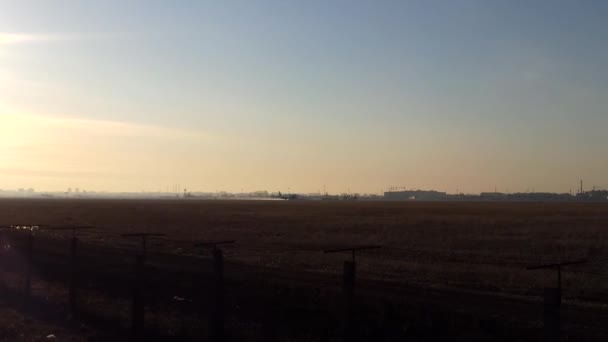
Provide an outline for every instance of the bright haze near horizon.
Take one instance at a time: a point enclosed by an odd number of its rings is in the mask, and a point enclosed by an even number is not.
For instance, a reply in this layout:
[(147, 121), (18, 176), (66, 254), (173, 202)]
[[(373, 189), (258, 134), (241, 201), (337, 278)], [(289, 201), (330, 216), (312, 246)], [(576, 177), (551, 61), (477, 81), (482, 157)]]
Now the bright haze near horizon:
[(0, 1), (0, 189), (31, 187), (41, 191), (64, 190), (69, 187), (101, 191), (167, 190), (177, 183), (190, 190), (210, 191), (271, 190), (315, 192), (325, 188), (332, 193), (352, 191), (376, 193), (393, 185), (452, 192), (519, 191), (527, 190), (565, 192), (576, 189), (581, 177), (590, 186), (608, 184), (607, 134), (608, 122), (608, 2), (602, 1), (86, 1)]

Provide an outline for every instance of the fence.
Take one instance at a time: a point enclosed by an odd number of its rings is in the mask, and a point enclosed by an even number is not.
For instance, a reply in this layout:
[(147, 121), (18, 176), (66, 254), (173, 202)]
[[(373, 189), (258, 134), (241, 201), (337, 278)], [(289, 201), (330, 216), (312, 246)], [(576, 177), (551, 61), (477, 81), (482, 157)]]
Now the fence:
[[(561, 335), (580, 336), (585, 333), (583, 328), (564, 332), (559, 320), (562, 295), (547, 290), (545, 297), (545, 314), (535, 314), (533, 308), (544, 306), (527, 298), (503, 298), (481, 294), (467, 294), (465, 302), (472, 307), (468, 311), (452, 305), (460, 300), (456, 292), (434, 289), (407, 288), (402, 284), (388, 284), (363, 279), (357, 284), (355, 252), (379, 248), (381, 246), (357, 246), (328, 250), (324, 253), (351, 252), (353, 258), (344, 262), (341, 291), (338, 278), (327, 275), (271, 270), (234, 263), (226, 264), (222, 248), (236, 241), (215, 241), (193, 242), (198, 248), (211, 250), (211, 258), (150, 253), (146, 239), (161, 238), (163, 234), (138, 233), (124, 234), (125, 238), (141, 239), (142, 245), (134, 254), (131, 250), (102, 247), (79, 242), (77, 232), (95, 227), (50, 227), (42, 225), (11, 225), (1, 230), (3, 249), (2, 268), (5, 275), (4, 292), (22, 300), (25, 308), (44, 297), (52, 297), (48, 305), (65, 309), (84, 320), (99, 322), (121, 334), (129, 333), (133, 340), (169, 339), (174, 338), (217, 341), (280, 340), (289, 335), (290, 340), (400, 341), (409, 336), (424, 340), (432, 340), (444, 336), (470, 338), (480, 335), (496, 340), (518, 338), (534, 340), (543, 335), (546, 341), (558, 341)], [(511, 307), (513, 312), (527, 312), (517, 323), (473, 308), (476, 306)], [(51, 238), (45, 233), (63, 230), (73, 232), (69, 241)], [(588, 311), (582, 317), (608, 318), (605, 312)], [(599, 325), (592, 333), (605, 334)], [(45, 287), (31, 287), (38, 283), (46, 283)]]

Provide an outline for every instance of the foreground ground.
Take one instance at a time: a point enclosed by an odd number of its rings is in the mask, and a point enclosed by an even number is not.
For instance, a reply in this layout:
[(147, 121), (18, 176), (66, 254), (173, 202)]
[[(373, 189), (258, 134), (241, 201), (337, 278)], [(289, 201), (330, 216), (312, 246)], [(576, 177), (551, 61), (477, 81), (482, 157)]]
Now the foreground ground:
[[(337, 275), (346, 256), (322, 254), (322, 249), (351, 245), (378, 244), (384, 248), (360, 254), (358, 258), (359, 276), (380, 292), (415, 297), (420, 295), (407, 289), (427, 289), (429, 302), (457, 302), (459, 296), (492, 293), (496, 303), (515, 303), (523, 297), (533, 303), (523, 304), (532, 307), (545, 286), (552, 286), (556, 279), (553, 271), (526, 271), (525, 266), (541, 263), (584, 258), (589, 259), (590, 264), (565, 270), (564, 277), (565, 300), (568, 305), (599, 310), (608, 302), (604, 287), (606, 279), (604, 263), (608, 258), (605, 251), (608, 222), (608, 204), (552, 203), (436, 203), (352, 202), (175, 201), (45, 200), (2, 200), (0, 204), (0, 224), (93, 225), (96, 229), (81, 233), (80, 238), (92, 247), (105, 249), (136, 249), (135, 242), (120, 237), (121, 233), (141, 231), (167, 233), (168, 237), (150, 242), (149, 247), (151, 255), (176, 255), (176, 260), (162, 259), (165, 264), (192, 264), (188, 258), (201, 252), (192, 246), (195, 241), (235, 239), (237, 243), (225, 249), (226, 259), (234, 264), (234, 269), (245, 267), (240, 275), (250, 272), (258, 277), (270, 279), (286, 278), (289, 284), (305, 279), (307, 283), (339, 282)], [(58, 232), (40, 231), (39, 237), (56, 237), (54, 249), (60, 248), (62, 239)], [(43, 250), (54, 243), (36, 245), (38, 250)], [(478, 298), (470, 306), (478, 306), (486, 300)]]
[(139, 231), (167, 233), (168, 237), (151, 242), (150, 250), (180, 254), (199, 253), (193, 246), (194, 241), (234, 239), (238, 243), (226, 249), (226, 259), (254, 265), (291, 269), (333, 272), (341, 267), (342, 256), (329, 256), (321, 253), (322, 249), (346, 245), (373, 244), (383, 245), (382, 249), (362, 254), (360, 260), (360, 274), (365, 277), (457, 285), (519, 291), (547, 286), (554, 278), (552, 272), (530, 272), (525, 270), (526, 265), (587, 257), (594, 264), (573, 269), (564, 276), (565, 288), (576, 292), (602, 290), (605, 279), (598, 275), (575, 272), (601, 273), (608, 255), (605, 250), (608, 240), (608, 204), (550, 203), (420, 203), (372, 202), (222, 201), (185, 201), (39, 200), (2, 200), (0, 204), (0, 224), (35, 223), (54, 225), (91, 225), (97, 228), (80, 235), (84, 241), (112, 247), (135, 247), (135, 242), (120, 237), (121, 233)]

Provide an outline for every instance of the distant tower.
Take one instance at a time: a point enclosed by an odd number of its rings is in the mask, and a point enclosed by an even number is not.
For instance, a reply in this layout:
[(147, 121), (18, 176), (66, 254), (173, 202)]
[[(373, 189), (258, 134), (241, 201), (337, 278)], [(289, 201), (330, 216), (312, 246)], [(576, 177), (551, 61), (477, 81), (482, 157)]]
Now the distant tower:
[(583, 186), (583, 181), (581, 178), (580, 185), (580, 194), (582, 195), (584, 193)]

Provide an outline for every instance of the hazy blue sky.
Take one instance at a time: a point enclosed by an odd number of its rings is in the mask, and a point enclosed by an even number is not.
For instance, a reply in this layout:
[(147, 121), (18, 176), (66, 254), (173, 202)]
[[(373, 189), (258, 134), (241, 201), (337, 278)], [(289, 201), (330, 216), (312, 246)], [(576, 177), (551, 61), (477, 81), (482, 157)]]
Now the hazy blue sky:
[(136, 1), (0, 1), (0, 188), (33, 187), (44, 191), (77, 187), (93, 190), (159, 190), (177, 183), (194, 190), (273, 190), (318, 191), (325, 184), (330, 192), (354, 191), (375, 192), (392, 185), (466, 192), (493, 191), (570, 191), (582, 177), (588, 185), (608, 186), (608, 62), (608, 1)]

